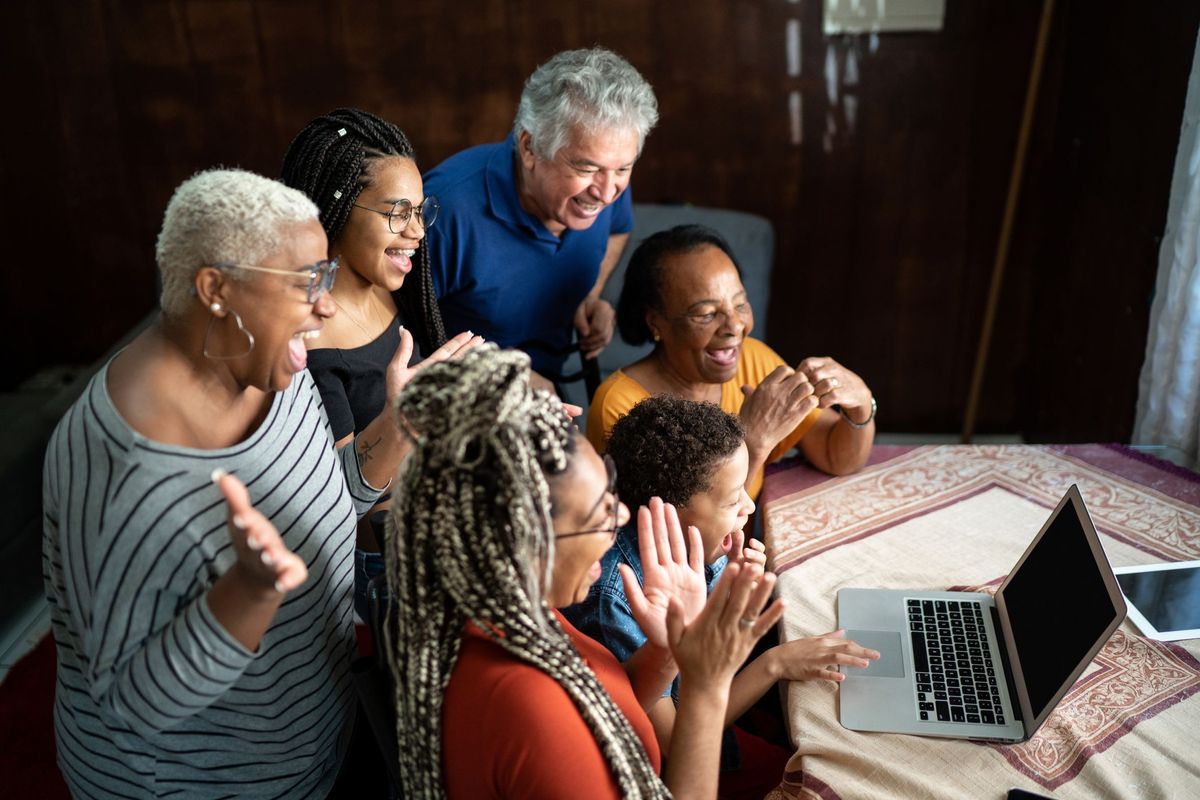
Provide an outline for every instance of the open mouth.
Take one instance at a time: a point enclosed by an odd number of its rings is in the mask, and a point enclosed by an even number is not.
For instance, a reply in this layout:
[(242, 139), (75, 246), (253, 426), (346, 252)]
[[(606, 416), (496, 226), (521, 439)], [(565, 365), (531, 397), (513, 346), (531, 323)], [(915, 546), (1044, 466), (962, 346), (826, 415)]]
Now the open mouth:
[(412, 263), (411, 259), (417, 249), (391, 248), (385, 249), (385, 254), (391, 263), (401, 272), (406, 274), (412, 270)]
[(314, 340), (320, 336), (320, 329), (300, 331), (288, 340), (288, 360), (293, 372), (303, 371), (307, 364), (307, 350), (305, 342)]
[(571, 201), (581, 216), (590, 217), (596, 215), (608, 205), (600, 202), (590, 202), (575, 196)]
[(723, 369), (736, 366), (739, 348), (738, 346), (731, 347), (705, 350), (706, 355), (711, 359), (714, 364)]

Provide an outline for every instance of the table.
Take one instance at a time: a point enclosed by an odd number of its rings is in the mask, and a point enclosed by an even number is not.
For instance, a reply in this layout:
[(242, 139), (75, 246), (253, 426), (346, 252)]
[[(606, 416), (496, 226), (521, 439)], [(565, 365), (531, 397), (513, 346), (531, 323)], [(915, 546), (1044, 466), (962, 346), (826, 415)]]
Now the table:
[[(855, 475), (832, 479), (795, 460), (770, 467), (761, 498), (768, 555), (789, 606), (779, 629), (782, 642), (828, 631), (836, 625), (836, 591), (843, 586), (994, 591), (1072, 482), (1079, 485), (1113, 566), (1200, 558), (1200, 476), (1118, 445), (1028, 446), (875, 446), (867, 465)], [(1002, 798), (1015, 785), (1058, 798), (1176, 798), (1200, 796), (1200, 641), (1165, 643), (1146, 639), (1125, 621), (1031, 741), (1013, 745), (848, 731), (838, 723), (836, 685), (819, 680), (787, 684), (785, 705), (795, 753), (773, 798)]]

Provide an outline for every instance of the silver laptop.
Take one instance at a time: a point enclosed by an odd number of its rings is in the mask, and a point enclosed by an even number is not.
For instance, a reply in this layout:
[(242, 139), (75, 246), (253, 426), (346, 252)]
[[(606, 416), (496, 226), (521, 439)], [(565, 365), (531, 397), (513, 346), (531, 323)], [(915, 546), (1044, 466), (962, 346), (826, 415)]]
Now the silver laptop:
[(1033, 735), (1125, 617), (1126, 604), (1077, 487), (1072, 485), (992, 599), (989, 594), (845, 588), (838, 592), (838, 624), (850, 639), (879, 651), (882, 657), (865, 669), (843, 667), (846, 677), (840, 688), (840, 721), (846, 729), (1021, 742)]

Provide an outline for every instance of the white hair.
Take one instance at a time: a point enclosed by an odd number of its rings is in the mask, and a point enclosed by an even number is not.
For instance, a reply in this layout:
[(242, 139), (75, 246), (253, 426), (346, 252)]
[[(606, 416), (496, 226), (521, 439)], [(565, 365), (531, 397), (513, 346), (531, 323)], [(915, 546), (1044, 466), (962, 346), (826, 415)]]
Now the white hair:
[(277, 181), (241, 169), (211, 169), (192, 176), (177, 187), (167, 206), (156, 246), (156, 259), (162, 283), (160, 303), (164, 315), (170, 317), (180, 315), (186, 308), (197, 271), (202, 267), (223, 263), (257, 264), (279, 250), (284, 244), (286, 227), (317, 219), (319, 211), (316, 205), (301, 192)]
[(638, 153), (658, 119), (657, 100), (651, 87), (637, 70), (622, 57), (607, 49), (597, 48), (562, 51), (536, 69), (527, 81), (521, 96), (513, 128), (514, 146), (523, 130), (530, 134), (534, 153), (542, 160), (552, 159), (565, 144), (571, 127), (578, 124), (586, 130), (634, 128), (638, 131)]

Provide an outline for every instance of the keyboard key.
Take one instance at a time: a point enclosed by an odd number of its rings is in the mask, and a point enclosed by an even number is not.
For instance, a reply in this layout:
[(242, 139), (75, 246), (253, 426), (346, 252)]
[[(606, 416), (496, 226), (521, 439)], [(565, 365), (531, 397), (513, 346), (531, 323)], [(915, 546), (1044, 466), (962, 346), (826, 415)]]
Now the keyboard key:
[(1001, 725), (1005, 724), (1005, 717), (1001, 714), (996, 715), (996, 723)]
[(944, 702), (937, 702), (936, 707), (937, 719), (940, 721), (950, 721), (950, 711), (948, 703)]
[(953, 707), (951, 711), (951, 720), (954, 722), (965, 722), (965, 713), (961, 707)]
[(921, 721), (929, 721), (929, 711), (919, 711)]
[(929, 600), (921, 601), (921, 606), (924, 613), (930, 614), (934, 612), (934, 605), (933, 601)]
[(991, 711), (986, 709), (981, 711), (982, 722), (986, 724), (995, 724), (995, 718)]
[(915, 607), (919, 608), (921, 605), (921, 601), (916, 599), (907, 599), (907, 606), (911, 607)]
[(934, 697), (935, 701), (944, 701), (948, 699), (946, 691), (934, 691)]
[(929, 672), (929, 667), (925, 647), (924, 634), (920, 632), (912, 632), (910, 635), (912, 640), (914, 668), (915, 672)]
[(932, 683), (917, 683), (917, 692), (929, 692), (933, 691)]
[(917, 699), (919, 702), (928, 700), (926, 691), (918, 691), (917, 695)]
[(977, 714), (968, 713), (966, 716), (966, 722), (976, 724), (980, 723), (980, 716)]
[(919, 709), (923, 711), (931, 711), (935, 710), (935, 704), (932, 702), (924, 702), (919, 704)]

